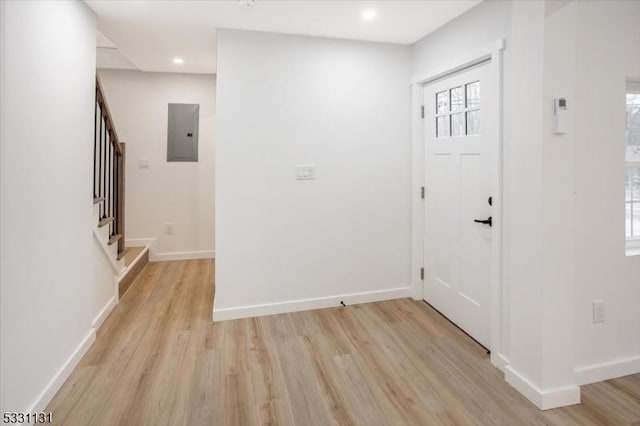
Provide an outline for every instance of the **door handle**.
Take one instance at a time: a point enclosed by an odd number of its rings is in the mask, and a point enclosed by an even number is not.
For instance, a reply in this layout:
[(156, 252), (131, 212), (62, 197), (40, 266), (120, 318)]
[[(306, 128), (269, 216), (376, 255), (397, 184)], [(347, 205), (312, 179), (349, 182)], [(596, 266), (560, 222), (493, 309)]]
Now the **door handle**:
[(488, 219), (484, 220), (475, 219), (474, 222), (488, 225), (488, 226), (492, 227), (492, 218), (491, 215)]

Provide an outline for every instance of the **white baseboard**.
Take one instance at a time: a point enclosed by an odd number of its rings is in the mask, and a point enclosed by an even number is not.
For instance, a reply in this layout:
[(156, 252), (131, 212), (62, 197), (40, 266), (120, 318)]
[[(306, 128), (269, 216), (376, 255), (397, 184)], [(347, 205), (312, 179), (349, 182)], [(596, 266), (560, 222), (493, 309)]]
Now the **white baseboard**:
[(134, 238), (132, 239), (127, 239), (125, 243), (127, 247), (140, 246), (149, 246), (149, 261), (152, 262), (164, 261), (181, 260), (189, 260), (198, 259), (215, 258), (215, 251), (210, 250), (204, 251), (192, 251), (172, 252), (158, 253), (156, 247), (157, 238)]
[(533, 384), (510, 366), (505, 366), (505, 380), (528, 399), (541, 410), (546, 410), (580, 403), (580, 387), (576, 385), (571, 385), (543, 390)]
[(284, 302), (218, 309), (214, 307), (213, 318), (214, 321), (219, 321), (253, 317), (301, 311), (327, 308), (340, 306), (340, 301), (344, 301), (347, 305), (373, 302), (411, 297), (412, 287), (402, 287), (386, 290), (347, 294), (334, 296), (296, 300)]
[(640, 373), (640, 356), (635, 356), (614, 360), (609, 362), (585, 366), (575, 368), (574, 372), (577, 384), (582, 385), (593, 383), (616, 378), (628, 375)]
[(54, 376), (32, 405), (27, 411), (28, 413), (39, 412), (43, 412), (49, 403), (67, 379), (94, 342), (96, 338), (95, 330), (93, 327), (80, 343), (68, 359)]
[(136, 247), (149, 246), (150, 248), (154, 246), (157, 240), (156, 238), (135, 238), (131, 239), (126, 239), (124, 244), (128, 247)]
[(113, 296), (95, 318), (92, 323), (91, 329), (64, 364), (47, 385), (33, 404), (26, 412), (43, 412), (84, 356), (96, 340), (96, 332), (117, 305), (117, 296)]
[(149, 250), (149, 260), (152, 261), (155, 252), (155, 248), (157, 240), (157, 238), (135, 238), (131, 239), (125, 239), (125, 247), (140, 247), (147, 246)]
[(117, 297), (115, 294), (107, 303), (104, 307), (92, 322), (92, 327), (96, 332), (104, 322), (108, 316), (118, 303)]
[(213, 251), (190, 251), (188, 252), (181, 252), (159, 253), (151, 253), (150, 260), (154, 262), (160, 261), (183, 260), (203, 259), (214, 258), (216, 253)]
[(492, 351), (490, 357), (490, 359), (493, 365), (497, 368), (503, 372), (505, 372), (506, 368), (509, 364), (510, 363), (508, 359), (502, 354), (494, 351)]
[(423, 300), (423, 283), (424, 282), (420, 281), (419, 282), (415, 282), (411, 287), (411, 292), (410, 297), (414, 300), (419, 301)]

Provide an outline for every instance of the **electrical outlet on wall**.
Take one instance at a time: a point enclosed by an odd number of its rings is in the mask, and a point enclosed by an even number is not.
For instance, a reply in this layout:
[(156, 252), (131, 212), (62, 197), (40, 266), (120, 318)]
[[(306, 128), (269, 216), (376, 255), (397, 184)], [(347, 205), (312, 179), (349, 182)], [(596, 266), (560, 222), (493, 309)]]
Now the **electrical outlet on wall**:
[(138, 163), (138, 168), (141, 169), (150, 169), (149, 159), (147, 158), (139, 158)]
[(167, 235), (172, 235), (173, 233), (173, 223), (165, 223), (164, 226), (164, 234)]
[(605, 301), (601, 300), (597, 300), (593, 302), (593, 323), (604, 323), (605, 319)]

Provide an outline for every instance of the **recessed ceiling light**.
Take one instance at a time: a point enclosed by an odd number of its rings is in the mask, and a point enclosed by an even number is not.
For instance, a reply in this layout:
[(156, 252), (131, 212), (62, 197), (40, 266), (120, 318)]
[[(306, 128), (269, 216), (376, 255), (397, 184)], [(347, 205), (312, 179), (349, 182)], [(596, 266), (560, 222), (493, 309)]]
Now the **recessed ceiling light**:
[(183, 64), (184, 63), (184, 59), (180, 57), (177, 57), (173, 58), (173, 63), (179, 65)]
[(362, 12), (362, 18), (369, 21), (375, 19), (377, 15), (377, 13), (375, 10), (371, 9), (367, 9)]

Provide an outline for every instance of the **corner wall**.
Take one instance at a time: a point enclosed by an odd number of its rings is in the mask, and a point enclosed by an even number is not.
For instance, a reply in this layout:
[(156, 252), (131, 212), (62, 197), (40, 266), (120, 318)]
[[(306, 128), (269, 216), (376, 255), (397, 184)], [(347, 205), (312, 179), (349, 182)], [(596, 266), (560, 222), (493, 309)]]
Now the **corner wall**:
[[(548, 222), (554, 219), (547, 197), (554, 198), (548, 191), (545, 159), (544, 102), (541, 94), (544, 89), (544, 32), (545, 4), (541, 2), (492, 1), (482, 3), (413, 45), (414, 76), (419, 77), (427, 71), (449, 69), (462, 64), (472, 56), (493, 46), (498, 39), (506, 39), (502, 74), (503, 98), (503, 143), (502, 162), (503, 188), (502, 200), (503, 257), (501, 306), (492, 306), (493, 311), (501, 310), (499, 347), (492, 348), (492, 361), (505, 370), (505, 379), (541, 409), (579, 402), (579, 389), (573, 384), (571, 327), (551, 326), (545, 319), (556, 317), (559, 312), (572, 314), (571, 281), (564, 282), (562, 273), (551, 257), (545, 254), (551, 240), (546, 231)], [(423, 165), (414, 163), (414, 182), (423, 180)], [(546, 351), (559, 341), (565, 343), (551, 359)], [(414, 234), (414, 252), (420, 252), (419, 235)], [(422, 152), (423, 140), (417, 140), (413, 152)], [(414, 228), (423, 219), (418, 217), (414, 219)], [(563, 285), (553, 287), (559, 279)], [(563, 222), (558, 224), (562, 228), (568, 224)]]
[[(100, 69), (99, 74), (120, 139), (126, 143), (126, 224), (127, 245), (150, 244), (152, 261), (192, 258), (214, 257), (214, 224), (215, 220), (214, 197), (214, 147), (216, 80), (215, 75), (161, 73)], [(195, 103), (200, 105), (199, 118), (199, 153), (198, 162), (167, 162), (167, 133), (168, 103)], [(149, 169), (139, 169), (138, 160), (142, 158), (148, 159)], [(165, 235), (164, 223), (173, 223), (173, 234)]]
[[(215, 320), (338, 305), (341, 299), (347, 303), (409, 296), (410, 272), (410, 48), (406, 46), (250, 32), (223, 30), (218, 32), (218, 76), (216, 156), (216, 293), (214, 315)], [(317, 179), (309, 181), (294, 180), (295, 166), (316, 164)]]
[(23, 412), (41, 411), (94, 339), (92, 301), (100, 297), (92, 279), (92, 231), (94, 227), (92, 198), (93, 132), (96, 24), (94, 15), (83, 2), (16, 2), (2, 2), (1, 103), (0, 196), (0, 311), (1, 315), (0, 372), (1, 377), (0, 410)]
[[(640, 76), (640, 3), (631, 1), (551, 2), (494, 2), (482, 3), (414, 45), (414, 75), (420, 75), (424, 69), (450, 64), (458, 58), (490, 43), (493, 37), (506, 37), (504, 81), (504, 142), (505, 203), (504, 279), (507, 340), (503, 341), (507, 380), (542, 409), (579, 402), (578, 385), (640, 372), (640, 256), (626, 258), (624, 243), (624, 78)], [(569, 104), (569, 132), (564, 135), (552, 134), (552, 99), (565, 96)], [(599, 299), (606, 301), (605, 324), (592, 324), (592, 302)]]
[[(574, 257), (576, 286), (575, 293), (576, 306), (574, 321), (576, 336), (575, 361), (577, 380), (582, 384), (640, 372), (640, 256), (625, 256), (624, 167), (625, 133), (625, 79), (640, 78), (640, 1), (590, 1), (577, 3), (576, 90), (575, 102), (576, 126), (574, 154), (575, 160), (575, 212)], [(593, 300), (605, 300), (605, 323), (592, 324), (592, 304)]]

